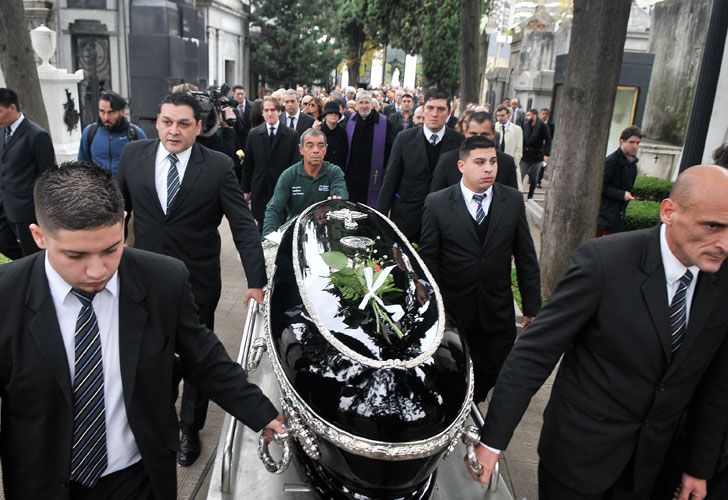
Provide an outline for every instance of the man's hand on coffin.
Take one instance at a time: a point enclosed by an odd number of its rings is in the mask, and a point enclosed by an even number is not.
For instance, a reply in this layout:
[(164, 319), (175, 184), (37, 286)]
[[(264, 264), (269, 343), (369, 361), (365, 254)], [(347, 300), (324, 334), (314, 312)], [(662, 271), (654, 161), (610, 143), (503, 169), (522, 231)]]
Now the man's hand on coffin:
[(251, 298), (255, 300), (262, 305), (264, 301), (264, 293), (262, 288), (249, 288), (246, 292), (243, 298), (244, 306), (247, 306)]
[(287, 432), (284, 423), (284, 418), (282, 414), (279, 414), (275, 419), (268, 423), (265, 427), (264, 440), (267, 445), (272, 441), (273, 437), (273, 433), (280, 434)]
[(468, 471), (473, 479), (483, 484), (487, 484), (490, 480), (494, 468), (499, 459), (500, 454), (490, 450), (481, 444), (478, 444), (475, 449), (477, 458), (483, 469), (483, 473), (479, 476), (474, 473), (470, 466), (470, 462), (465, 458), (464, 460)]

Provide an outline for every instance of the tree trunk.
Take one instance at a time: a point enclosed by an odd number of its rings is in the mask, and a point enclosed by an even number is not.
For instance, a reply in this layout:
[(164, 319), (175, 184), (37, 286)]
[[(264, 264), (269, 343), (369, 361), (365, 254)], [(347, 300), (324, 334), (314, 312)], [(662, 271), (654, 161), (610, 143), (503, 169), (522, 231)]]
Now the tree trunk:
[(460, 100), (460, 114), (464, 109), (468, 102), (478, 102), (480, 65), (480, 41), (479, 36), (480, 14), (480, 0), (460, 0), (460, 33), (461, 41), (460, 64), (460, 82), (459, 86)]
[(357, 89), (359, 85), (359, 79), (360, 59), (355, 60), (351, 59), (347, 61), (347, 65), (349, 80), (349, 85)]
[(553, 177), (545, 206), (541, 250), (542, 293), (547, 298), (565, 272), (575, 248), (585, 241), (594, 237), (602, 187), (605, 154), (632, 0), (575, 0), (571, 39), (563, 90), (555, 125), (556, 135), (552, 150)]
[(29, 118), (47, 131), (49, 130), (47, 114), (42, 96), (34, 55), (22, 0), (3, 0), (3, 12), (0, 16), (0, 64), (7, 87), (15, 91), (18, 95), (23, 113)]

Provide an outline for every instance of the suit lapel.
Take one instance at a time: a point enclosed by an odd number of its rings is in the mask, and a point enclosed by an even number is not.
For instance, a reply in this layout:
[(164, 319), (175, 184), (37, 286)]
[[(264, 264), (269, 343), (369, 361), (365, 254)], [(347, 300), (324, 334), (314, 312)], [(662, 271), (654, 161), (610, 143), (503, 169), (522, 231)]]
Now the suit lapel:
[(53, 375), (69, 407), (73, 409), (73, 402), (70, 375), (67, 355), (58, 323), (58, 319), (51, 296), (44, 266), (45, 253), (41, 252), (36, 255), (31, 277), (31, 282), (26, 303), (31, 310), (35, 311), (35, 315), (28, 325), (28, 330), (43, 358), (46, 365)]
[(646, 276), (641, 288), (644, 300), (658, 335), (666, 360), (670, 363), (671, 353), (671, 339), (668, 322), (668, 310), (666, 286), (666, 279), (660, 251), (659, 228), (654, 228), (645, 239), (643, 250), (641, 267)]
[(697, 340), (704, 325), (710, 313), (714, 306), (719, 294), (715, 281), (719, 279), (717, 275), (700, 272), (692, 300), (687, 328), (682, 345), (676, 357), (671, 364), (668, 370), (668, 374), (673, 371), (685, 358)]
[(164, 218), (164, 211), (160, 204), (159, 197), (156, 188), (155, 172), (156, 162), (156, 153), (161, 141), (157, 140), (152, 142), (144, 149), (140, 163), (140, 174), (142, 178), (142, 185), (146, 188), (147, 194), (150, 198), (149, 206), (155, 207), (156, 214), (159, 219)]
[(275, 148), (277, 144), (281, 139), (282, 135), (288, 135), (288, 130), (291, 130), (287, 127), (288, 126), (281, 123), (283, 122), (279, 122), (279, 128), (273, 139), (273, 141), (270, 149), (272, 152)]
[(425, 170), (429, 170), (429, 166), (427, 158), (427, 154), (425, 145), (423, 141), (424, 133), (424, 128), (421, 126), (419, 126), (413, 135), (411, 146), (416, 153), (418, 157), (418, 161), (416, 162), (423, 166)]
[(125, 250), (119, 268), (120, 289), (119, 302), (119, 351), (121, 375), (123, 392), (126, 408), (131, 408), (131, 400), (134, 388), (142, 336), (147, 320), (148, 312), (141, 304), (147, 293), (136, 272)]
[(452, 210), (456, 215), (466, 230), (474, 240), (477, 246), (480, 246), (480, 242), (473, 223), (473, 219), (465, 204), (465, 203), (459, 183), (450, 187), (451, 191), (450, 198), (452, 206)]
[[(19, 140), (22, 135), (26, 130), (28, 126), (28, 119), (26, 116), (21, 122), (13, 133), (9, 142), (7, 145), (4, 145), (4, 136), (0, 140), (3, 144), (2, 156), (4, 156), (7, 151)], [(5, 130), (3, 129), (3, 135)]]
[(485, 248), (496, 231), (504, 210), (505, 192), (497, 187), (494, 182), (492, 192), (492, 198), (488, 216), (489, 219), (488, 226), (482, 247)]
[(170, 209), (167, 214), (168, 217), (175, 212), (182, 203), (201, 173), (205, 168), (199, 144), (193, 144), (190, 158), (187, 165), (179, 191), (173, 200)]

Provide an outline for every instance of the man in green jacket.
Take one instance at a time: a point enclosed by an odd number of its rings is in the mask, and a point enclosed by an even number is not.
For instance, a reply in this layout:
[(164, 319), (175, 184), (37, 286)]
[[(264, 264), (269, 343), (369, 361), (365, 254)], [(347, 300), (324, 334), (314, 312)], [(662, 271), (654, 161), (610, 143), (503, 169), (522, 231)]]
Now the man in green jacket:
[(348, 199), (348, 193), (342, 169), (338, 166), (323, 160), (327, 147), (326, 136), (319, 130), (312, 128), (307, 130), (301, 135), (299, 149), (303, 159), (286, 169), (280, 176), (276, 184), (273, 195), (266, 208), (262, 234), (265, 236), (275, 231), (287, 221), (298, 215), (311, 205), (324, 200), (333, 198)]

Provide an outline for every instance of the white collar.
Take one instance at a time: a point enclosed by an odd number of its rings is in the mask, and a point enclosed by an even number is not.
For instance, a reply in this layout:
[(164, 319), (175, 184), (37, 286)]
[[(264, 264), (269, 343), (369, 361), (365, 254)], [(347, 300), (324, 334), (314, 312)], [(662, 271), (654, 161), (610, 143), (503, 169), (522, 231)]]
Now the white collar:
[(688, 268), (691, 272), (694, 280), (698, 277), (699, 270), (698, 266), (694, 266), (686, 267), (671, 251), (667, 242), (666, 235), (666, 226), (661, 223), (660, 232), (660, 247), (663, 266), (667, 283), (671, 285), (678, 281), (685, 273)]
[(461, 191), (466, 202), (470, 202), (475, 194), (483, 195), (485, 199), (490, 199), (492, 195), (493, 185), (490, 186), (487, 190), (482, 193), (476, 193), (466, 187), (462, 179), (461, 178), (460, 185)]
[(11, 135), (14, 134), (18, 127), (22, 122), (25, 118), (23, 114), (21, 113), (17, 119), (12, 123), (10, 124), (8, 128), (10, 129)]
[(300, 107), (296, 114), (292, 115), (288, 115), (287, 111), (286, 114), (286, 121), (288, 121), (292, 118), (296, 121), (298, 121), (301, 112)]
[(271, 128), (278, 129), (280, 124), (280, 122), (278, 119), (273, 125), (269, 124), (266, 122), (265, 121), (266, 128), (269, 134)]
[[(187, 165), (191, 155), (192, 146), (183, 151), (175, 155), (178, 159), (178, 167), (186, 166)], [(158, 164), (165, 160), (171, 153), (165, 148), (164, 144), (160, 140), (159, 145), (157, 150), (156, 159), (157, 164)]]
[(446, 126), (444, 126), (438, 131), (434, 131), (430, 129), (425, 125), (423, 125), (423, 132), (428, 142), (430, 141), (431, 137), (433, 134), (437, 135), (438, 139), (437, 143), (439, 144), (442, 140), (445, 134)]

